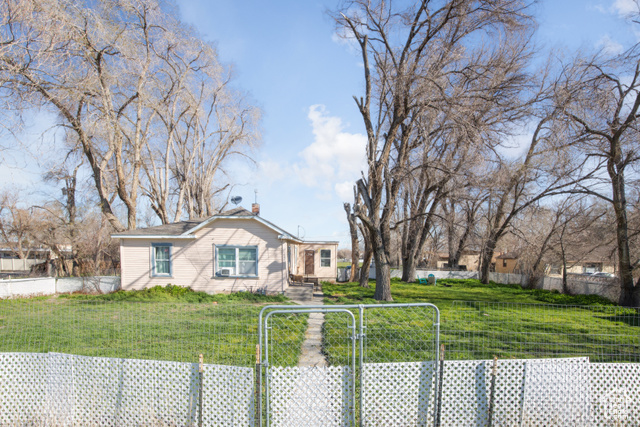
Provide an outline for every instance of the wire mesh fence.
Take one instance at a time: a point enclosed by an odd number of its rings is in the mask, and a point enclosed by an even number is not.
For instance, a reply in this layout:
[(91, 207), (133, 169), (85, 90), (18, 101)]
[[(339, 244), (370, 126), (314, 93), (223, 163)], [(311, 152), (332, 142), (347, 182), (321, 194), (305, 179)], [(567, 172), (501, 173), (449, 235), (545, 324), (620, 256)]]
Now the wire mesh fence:
[[(242, 366), (255, 366), (258, 340), (258, 314), (263, 304), (230, 304), (109, 301), (56, 298), (0, 300), (0, 352), (57, 352), (89, 356), (147, 359), (186, 362), (196, 362), (199, 354), (204, 354), (206, 362)], [(477, 302), (457, 302), (442, 307), (441, 341), (445, 346), (447, 360), (484, 360), (494, 358), (538, 358), (589, 357), (592, 362), (640, 362), (640, 314), (639, 310), (610, 306), (578, 306)], [(420, 307), (370, 308), (364, 312), (364, 362), (377, 363), (425, 361), (434, 359), (433, 313)], [(296, 366), (308, 328), (308, 314), (300, 313), (273, 317), (272, 346), (276, 349), (274, 363), (284, 366)], [(345, 317), (339, 313), (326, 313), (314, 333), (321, 342), (320, 352), (330, 366), (348, 364), (351, 332), (345, 324)], [(350, 308), (360, 328), (358, 308)]]
[(450, 360), (477, 360), (490, 359), (496, 356), (500, 358), (544, 358), (589, 357), (592, 362), (640, 362), (640, 310), (613, 306), (580, 306), (479, 302), (455, 302), (450, 309), (443, 311), (442, 333), (441, 339), (446, 348), (446, 358)]
[[(0, 301), (0, 352), (32, 352), (36, 353), (57, 352), (89, 356), (188, 362), (198, 361), (198, 354), (204, 354), (205, 362), (240, 366), (254, 366), (256, 362), (256, 347), (258, 343), (257, 320), (261, 305), (236, 304), (133, 302), (72, 300), (61, 298), (34, 298), (28, 299)], [(276, 339), (286, 340), (291, 339), (298, 345), (304, 333), (304, 328), (297, 328), (292, 338), (281, 335)]]

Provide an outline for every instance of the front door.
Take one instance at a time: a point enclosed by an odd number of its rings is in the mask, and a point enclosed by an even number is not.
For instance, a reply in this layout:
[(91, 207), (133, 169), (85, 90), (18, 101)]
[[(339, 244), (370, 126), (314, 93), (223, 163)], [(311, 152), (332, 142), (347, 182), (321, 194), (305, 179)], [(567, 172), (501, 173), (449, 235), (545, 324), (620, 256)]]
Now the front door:
[(305, 253), (305, 275), (314, 275), (314, 265), (315, 251), (311, 250), (306, 250)]

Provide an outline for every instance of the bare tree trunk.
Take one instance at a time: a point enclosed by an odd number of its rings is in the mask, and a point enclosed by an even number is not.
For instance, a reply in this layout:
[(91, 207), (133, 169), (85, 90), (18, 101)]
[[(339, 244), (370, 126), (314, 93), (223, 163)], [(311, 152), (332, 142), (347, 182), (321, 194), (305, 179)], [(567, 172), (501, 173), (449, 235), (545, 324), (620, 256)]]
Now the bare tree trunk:
[(374, 299), (378, 301), (393, 301), (390, 288), (390, 270), (391, 272), (390, 264), (383, 251), (377, 249), (374, 253), (374, 258), (376, 270), (376, 286), (374, 295)]
[(364, 288), (369, 288), (369, 278), (371, 262), (373, 258), (373, 253), (371, 249), (371, 241), (366, 227), (359, 223), (359, 228), (362, 235), (363, 236), (364, 246), (363, 264), (360, 268), (359, 285)]
[(613, 205), (616, 221), (616, 228), (617, 248), (621, 289), (619, 304), (623, 306), (631, 307), (636, 305), (638, 301), (634, 301), (634, 282), (629, 249), (628, 228), (628, 223), (626, 209), (627, 204), (626, 199), (624, 177), (623, 172), (611, 161), (608, 167), (613, 189)]
[(365, 239), (365, 250), (363, 258), (363, 264), (360, 270), (360, 276), (359, 281), (360, 287), (369, 288), (369, 279), (370, 267), (373, 256), (373, 254), (370, 248), (370, 244)]
[(495, 236), (493, 234), (486, 240), (484, 248), (482, 252), (481, 265), (481, 281), (484, 285), (489, 283), (489, 275), (491, 263), (495, 250), (497, 243)]
[(355, 282), (358, 276), (359, 270), (359, 252), (358, 229), (355, 215), (351, 211), (351, 205), (348, 203), (344, 203), (344, 207), (349, 225), (351, 240), (351, 271), (350, 276), (348, 282)]
[[(403, 261), (402, 276), (402, 281), (408, 282), (410, 281), (415, 282), (416, 277), (417, 273), (417, 262), (416, 257), (411, 256)], [(406, 275), (406, 280), (405, 278)]]
[(562, 261), (562, 292), (563, 294), (567, 294), (569, 293), (567, 280), (567, 265), (566, 254), (564, 244), (562, 240), (560, 242), (561, 247)]

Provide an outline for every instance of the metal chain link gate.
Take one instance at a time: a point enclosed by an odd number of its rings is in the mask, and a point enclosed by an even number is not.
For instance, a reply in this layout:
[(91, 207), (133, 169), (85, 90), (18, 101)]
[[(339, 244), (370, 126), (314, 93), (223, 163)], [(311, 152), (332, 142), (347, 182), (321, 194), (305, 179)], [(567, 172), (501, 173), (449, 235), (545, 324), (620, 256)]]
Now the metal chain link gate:
[[(322, 306), (266, 306), (260, 311), (259, 324), (260, 367), (258, 377), (258, 426), (350, 426), (437, 425), (440, 362), (438, 353), (440, 318), (439, 310), (435, 305), (427, 303)], [(297, 362), (307, 326), (307, 318), (313, 313), (321, 313), (326, 316), (322, 325), (322, 352), (329, 366), (298, 366)]]

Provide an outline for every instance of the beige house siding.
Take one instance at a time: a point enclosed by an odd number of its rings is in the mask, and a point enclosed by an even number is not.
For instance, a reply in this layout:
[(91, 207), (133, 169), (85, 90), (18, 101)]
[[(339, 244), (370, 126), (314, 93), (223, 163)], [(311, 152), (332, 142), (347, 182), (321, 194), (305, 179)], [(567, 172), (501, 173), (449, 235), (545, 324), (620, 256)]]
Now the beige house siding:
[[(337, 276), (337, 243), (303, 243), (298, 245), (298, 253), (296, 271), (294, 274), (317, 278), (322, 281), (335, 281)], [(314, 250), (314, 275), (305, 275), (305, 252), (308, 250)], [(321, 250), (331, 250), (331, 255), (330, 266), (326, 267), (321, 267)]]
[(517, 265), (517, 259), (513, 259), (509, 258), (505, 259), (498, 258), (495, 262), (495, 273), (514, 273)]
[[(476, 254), (461, 254), (458, 264), (466, 266), (467, 271), (475, 271), (479, 270), (480, 255)], [(438, 260), (436, 263), (436, 267), (439, 269), (444, 269), (446, 264), (448, 263), (448, 256), (445, 256), (444, 259)]]
[(570, 261), (568, 264), (567, 273), (582, 274), (589, 270), (595, 269), (595, 270), (607, 273), (615, 273), (615, 266), (601, 262), (574, 262)]
[[(196, 239), (121, 239), (121, 258), (123, 266), (122, 289), (142, 289), (153, 286), (171, 284), (190, 287), (197, 291), (205, 291), (210, 293), (229, 292), (266, 288), (268, 292), (282, 292), (287, 285), (286, 268), (286, 246), (278, 237), (278, 233), (257, 221), (250, 219), (232, 219), (220, 218), (196, 232)], [(256, 246), (258, 250), (258, 277), (223, 278), (215, 276), (214, 267), (215, 245)], [(152, 243), (172, 243), (172, 277), (152, 277)]]

